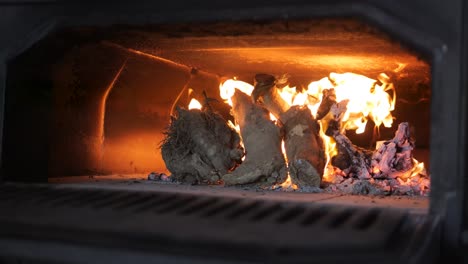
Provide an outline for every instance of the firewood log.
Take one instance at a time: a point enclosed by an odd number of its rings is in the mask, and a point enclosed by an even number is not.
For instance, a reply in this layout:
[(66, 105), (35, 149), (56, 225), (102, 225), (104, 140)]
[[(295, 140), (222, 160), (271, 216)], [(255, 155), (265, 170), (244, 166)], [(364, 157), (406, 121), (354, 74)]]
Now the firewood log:
[(262, 107), (254, 103), (250, 96), (237, 90), (232, 98), (233, 106), (232, 111), (236, 120), (240, 127), (240, 131), (246, 152), (246, 157), (242, 164), (231, 173), (226, 174), (222, 178), (224, 181), (225, 185), (235, 185), (253, 183), (262, 183), (262, 181), (269, 185), (283, 182), (287, 176), (287, 171), (285, 161), (281, 149), (281, 135), (280, 130), (269, 118), (268, 112)]
[(255, 88), (252, 95), (255, 102), (259, 100), (279, 121), (283, 125), (285, 146), (289, 172), (293, 183), (299, 186), (304, 187), (308, 186), (319, 187), (323, 174), (326, 161), (325, 148), (322, 140), (319, 134), (320, 130), (320, 126), (307, 107), (294, 106), (290, 107), (279, 95), (277, 86), (279, 81), (272, 75), (264, 74), (257, 74), (255, 77)]
[(182, 182), (199, 183), (215, 183), (223, 175), (240, 163), (243, 155), (243, 149), (240, 144), (240, 137), (234, 129), (228, 126), (226, 121), (218, 114), (211, 111), (203, 111), (195, 109), (188, 110), (177, 108), (177, 116), (172, 118), (170, 125), (166, 133), (166, 137), (161, 146), (161, 152), (167, 168), (175, 179)]
[(326, 161), (325, 149), (323, 141), (319, 134), (320, 130), (320, 125), (313, 117), (307, 106), (293, 106), (281, 116), (281, 120), (286, 120), (283, 127), (285, 132), (285, 148), (288, 161), (288, 166), (292, 182), (297, 185), (302, 187), (309, 186), (319, 187), (323, 174)]

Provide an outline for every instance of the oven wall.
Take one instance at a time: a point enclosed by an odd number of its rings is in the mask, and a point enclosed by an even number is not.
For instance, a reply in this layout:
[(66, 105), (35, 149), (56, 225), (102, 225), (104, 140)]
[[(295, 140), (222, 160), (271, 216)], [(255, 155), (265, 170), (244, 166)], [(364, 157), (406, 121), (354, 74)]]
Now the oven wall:
[[(464, 87), (461, 86), (461, 67), (462, 5), (463, 1), (457, 0), (448, 2), (435, 0), (395, 1), (374, 0), (362, 1), (248, 1), (244, 0), (232, 1), (126, 1), (113, 1), (111, 5), (107, 2), (83, 4), (76, 1), (44, 1), (37, 0), (26, 2), (1, 1), (0, 29), (3, 35), (0, 45), (0, 104), (4, 105), (7, 67), (8, 62), (53, 30), (66, 26), (86, 25), (135, 24), (252, 19), (269, 19), (308, 18), (320, 16), (359, 16), (382, 28), (412, 47), (417, 49), (432, 58), (433, 96), (431, 108), (432, 119), (431, 130), (431, 172), (432, 178), (431, 213), (446, 217), (450, 227), (446, 227), (447, 240), (456, 243), (461, 226), (462, 198), (462, 178), (465, 174), (465, 147), (464, 143), (465, 128), (464, 115), (466, 108)], [(47, 180), (46, 157), (41, 153), (47, 153), (47, 142), (41, 141), (47, 132), (38, 130), (37, 136), (13, 145), (14, 151), (6, 157), (5, 143), (9, 140), (7, 132), (10, 125), (20, 132), (32, 129), (42, 130), (44, 124), (39, 120), (34, 124), (17, 121), (22, 117), (14, 117), (0, 123), (2, 142), (2, 172), (1, 176), (3, 180)], [(24, 107), (34, 107), (38, 106), (33, 104)], [(4, 110), (0, 115), (3, 121)], [(25, 133), (25, 137), (31, 136)]]

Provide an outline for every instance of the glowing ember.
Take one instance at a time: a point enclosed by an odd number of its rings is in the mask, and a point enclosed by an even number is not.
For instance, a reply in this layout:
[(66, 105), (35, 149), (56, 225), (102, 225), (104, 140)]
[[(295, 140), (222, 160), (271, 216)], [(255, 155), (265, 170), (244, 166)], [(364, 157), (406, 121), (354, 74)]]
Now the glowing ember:
[(201, 109), (202, 107), (201, 103), (197, 100), (193, 98), (192, 98), (188, 106), (188, 109)]

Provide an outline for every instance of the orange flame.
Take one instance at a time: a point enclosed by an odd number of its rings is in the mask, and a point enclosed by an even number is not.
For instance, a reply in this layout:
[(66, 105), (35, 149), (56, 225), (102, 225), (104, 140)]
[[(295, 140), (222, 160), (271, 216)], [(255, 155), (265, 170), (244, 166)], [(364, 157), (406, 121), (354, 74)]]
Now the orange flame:
[(235, 89), (237, 89), (245, 93), (250, 96), (255, 87), (250, 84), (242, 81), (241, 81), (233, 79), (228, 79), (228, 80), (221, 84), (220, 87), (220, 97), (225, 100), (225, 102), (229, 104), (232, 108), (232, 103), (231, 98), (234, 94), (235, 93)]
[(411, 178), (416, 176), (418, 175), (422, 175), (426, 176), (427, 174), (425, 167), (423, 162), (419, 162), (415, 159), (413, 158), (414, 167), (413, 168), (411, 172)]
[[(393, 120), (391, 113), (394, 109), (395, 102), (396, 98), (393, 84), (384, 82), (380, 85), (373, 79), (353, 73), (331, 73), (330, 76), (309, 83), (307, 90), (302, 92), (297, 92), (295, 87), (286, 86), (279, 91), (280, 95), (290, 106), (295, 105), (307, 105), (315, 117), (322, 100), (322, 94), (324, 89), (334, 88), (337, 102), (348, 100), (347, 109), (342, 118), (342, 129), (355, 130), (357, 134), (364, 132), (368, 119), (372, 119), (378, 128), (382, 123), (386, 127), (391, 127)], [(337, 154), (336, 145), (335, 141), (324, 133), (324, 124), (322, 124), (320, 134), (324, 141), (327, 164), (325, 168), (324, 177), (325, 180), (333, 174), (333, 167), (329, 165), (331, 158)], [(386, 92), (390, 90), (394, 91), (392, 96)], [(384, 80), (390, 79), (385, 74), (381, 74), (385, 77)]]
[[(295, 87), (286, 86), (280, 92), (281, 97), (290, 105), (307, 105), (315, 117), (322, 98), (322, 90), (327, 89), (334, 88), (337, 102), (348, 100), (347, 109), (342, 119), (342, 128), (349, 130), (356, 130), (357, 134), (363, 133), (369, 118), (373, 121), (378, 128), (382, 123), (386, 127), (391, 127), (393, 121), (393, 117), (390, 112), (394, 110), (395, 102), (396, 98), (393, 84), (389, 83), (377, 84), (376, 80), (360, 75), (353, 73), (344, 73), (340, 74), (332, 72), (329, 77), (325, 77), (318, 81), (314, 81), (309, 84), (307, 91), (300, 93), (297, 92)], [(393, 96), (386, 92), (390, 90), (393, 90)]]
[[(286, 180), (282, 183), (280, 185), (282, 189), (287, 190), (297, 190), (298, 188), (298, 186), (296, 184), (292, 183), (292, 180), (288, 169), (287, 173), (287, 177)], [(286, 164), (288, 164), (288, 160), (286, 154), (285, 147), (285, 143), (283, 139), (282, 142), (281, 146), (283, 155), (286, 162)], [(274, 118), (274, 116), (270, 114), (270, 118)]]

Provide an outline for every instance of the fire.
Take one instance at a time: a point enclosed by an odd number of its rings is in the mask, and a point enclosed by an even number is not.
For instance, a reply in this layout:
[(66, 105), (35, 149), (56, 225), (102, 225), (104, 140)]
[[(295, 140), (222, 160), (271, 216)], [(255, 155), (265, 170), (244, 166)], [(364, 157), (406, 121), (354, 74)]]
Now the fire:
[(201, 109), (202, 107), (201, 103), (197, 100), (193, 98), (192, 98), (188, 106), (188, 109)]
[[(386, 127), (391, 127), (394, 119), (391, 113), (395, 109), (396, 95), (394, 86), (387, 75), (383, 73), (378, 76), (378, 80), (354, 73), (336, 73), (332, 72), (329, 76), (309, 83), (306, 89), (299, 90), (295, 87), (286, 86), (278, 90), (281, 97), (289, 106), (298, 105), (305, 105), (310, 109), (313, 116), (317, 117), (317, 112), (322, 100), (322, 94), (325, 89), (334, 89), (337, 102), (348, 101), (347, 105), (347, 109), (341, 120), (341, 128), (347, 130), (354, 130), (358, 134), (363, 133), (369, 120), (372, 120), (376, 128), (382, 125)], [(251, 95), (254, 89), (254, 85), (234, 79), (229, 79), (220, 84), (220, 96), (228, 104), (232, 106), (231, 98), (234, 94), (236, 88), (247, 94)], [(325, 168), (324, 177), (325, 181), (333, 175), (334, 169), (330, 162), (331, 158), (337, 154), (336, 142), (332, 138), (325, 135), (325, 124), (320, 121), (321, 125), (320, 135), (324, 141), (327, 164)], [(414, 166), (408, 176), (413, 177), (420, 174), (425, 174), (424, 164), (414, 159)], [(289, 174), (287, 179), (280, 187), (298, 189), (291, 181)], [(270, 113), (270, 120), (276, 121), (276, 117)], [(284, 145), (283, 141), (283, 152), (285, 155)], [(236, 130), (239, 131), (238, 125)]]
[[(287, 190), (297, 190), (298, 188), (298, 186), (297, 185), (292, 183), (291, 177), (289, 172), (288, 170), (286, 180), (281, 184), (280, 185), (282, 189)], [(283, 139), (282, 142), (281, 146), (283, 155), (287, 164), (288, 164), (288, 161), (285, 149), (285, 144)], [(274, 116), (270, 114), (270, 118), (274, 118)]]
[(228, 79), (228, 80), (221, 84), (220, 87), (220, 97), (224, 100), (232, 107), (232, 103), (231, 98), (234, 94), (235, 93), (235, 89), (237, 89), (243, 92), (248, 95), (251, 95), (255, 87), (248, 83), (241, 81), (233, 79)]
[(326, 136), (324, 131), (324, 127), (322, 124), (320, 131), (320, 135), (324, 142), (325, 148), (326, 162), (325, 166), (324, 175), (323, 176), (324, 180), (329, 180), (329, 178), (333, 175), (334, 171), (333, 166), (331, 166), (330, 162), (332, 157), (336, 155), (337, 155), (336, 143), (333, 139), (333, 138)]
[[(307, 90), (302, 92), (297, 92), (295, 87), (286, 86), (280, 92), (281, 97), (290, 105), (307, 105), (315, 117), (318, 109), (322, 100), (322, 90), (332, 88), (335, 90), (337, 102), (348, 100), (347, 109), (342, 119), (342, 127), (347, 130), (355, 130), (357, 134), (363, 133), (369, 118), (373, 121), (378, 128), (382, 124), (386, 127), (391, 127), (393, 120), (391, 113), (394, 109), (396, 97), (393, 84), (385, 82), (389, 77), (382, 73), (382, 84), (378, 84), (376, 80), (354, 73), (344, 73), (340, 74), (331, 72), (329, 77), (322, 78), (318, 81), (314, 81), (309, 84)], [(387, 92), (392, 90), (392, 96)]]
[[(376, 80), (360, 75), (353, 73), (344, 73), (340, 74), (331, 72), (329, 76), (313, 82), (309, 83), (306, 91), (297, 92), (296, 87), (285, 86), (280, 92), (281, 97), (290, 105), (307, 105), (315, 117), (322, 100), (323, 90), (332, 88), (335, 90), (337, 102), (348, 100), (347, 109), (342, 119), (342, 129), (355, 130), (357, 134), (363, 133), (369, 118), (373, 121), (378, 128), (382, 123), (386, 127), (391, 127), (393, 120), (391, 113), (394, 109), (396, 97), (393, 84), (387, 82), (388, 76), (382, 73), (382, 84), (378, 84)], [(331, 158), (337, 154), (336, 145), (333, 139), (325, 135), (325, 127), (322, 123), (320, 134), (324, 141), (327, 164), (325, 168), (324, 179), (327, 180), (334, 172), (332, 166), (329, 166)], [(387, 92), (392, 91), (392, 96)]]
[(426, 175), (426, 171), (423, 162), (419, 162), (415, 159), (413, 157), (413, 163), (415, 164), (411, 172), (411, 178), (416, 176), (420, 174), (425, 175)]

